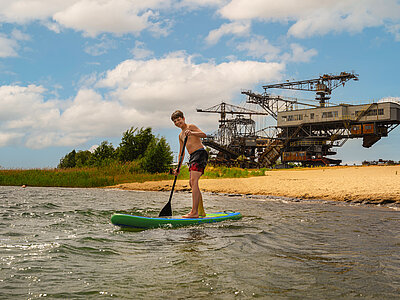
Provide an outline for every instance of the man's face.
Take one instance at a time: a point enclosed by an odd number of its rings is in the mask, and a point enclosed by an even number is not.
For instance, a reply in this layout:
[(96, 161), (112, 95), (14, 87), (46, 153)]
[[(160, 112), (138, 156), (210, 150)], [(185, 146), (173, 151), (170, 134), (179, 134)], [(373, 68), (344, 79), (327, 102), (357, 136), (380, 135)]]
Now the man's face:
[(180, 128), (182, 128), (182, 127), (185, 123), (185, 122), (184, 118), (178, 117), (179, 118), (175, 118), (173, 121), (175, 125), (176, 126)]

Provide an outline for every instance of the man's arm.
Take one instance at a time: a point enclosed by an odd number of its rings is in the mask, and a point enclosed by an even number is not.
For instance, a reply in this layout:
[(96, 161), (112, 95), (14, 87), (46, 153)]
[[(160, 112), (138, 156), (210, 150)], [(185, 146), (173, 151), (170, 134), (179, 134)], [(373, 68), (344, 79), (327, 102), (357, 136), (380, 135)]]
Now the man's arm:
[[(174, 174), (176, 177), (179, 173), (178, 170), (180, 170), (180, 167), (183, 162), (183, 159), (181, 160), (180, 154), (181, 156), (183, 146), (183, 142), (180, 135), (179, 136), (179, 141), (180, 147), (178, 155), (178, 167), (174, 170)], [(184, 158), (185, 152), (185, 148), (183, 151), (183, 156)]]
[(206, 136), (207, 135), (196, 126), (196, 125), (191, 124), (188, 126), (188, 130), (185, 131), (185, 135), (188, 136), (192, 135), (201, 138), (205, 138)]

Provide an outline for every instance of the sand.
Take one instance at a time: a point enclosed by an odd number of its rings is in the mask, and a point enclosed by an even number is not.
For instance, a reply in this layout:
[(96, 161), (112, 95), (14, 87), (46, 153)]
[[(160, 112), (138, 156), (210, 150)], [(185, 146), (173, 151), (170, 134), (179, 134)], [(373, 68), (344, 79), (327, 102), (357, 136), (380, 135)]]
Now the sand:
[[(388, 204), (393, 203), (400, 204), (400, 165), (394, 166), (364, 166), (313, 168), (265, 171), (265, 176), (246, 178), (218, 179), (200, 179), (200, 189), (205, 192), (233, 194), (268, 195), (273, 196), (281, 196), (300, 199), (320, 199), (372, 204)], [(139, 183), (129, 183), (117, 185), (112, 187), (127, 190), (164, 191), (171, 190), (172, 185), (172, 181), (158, 181)], [(187, 180), (177, 180), (175, 191), (191, 191)]]

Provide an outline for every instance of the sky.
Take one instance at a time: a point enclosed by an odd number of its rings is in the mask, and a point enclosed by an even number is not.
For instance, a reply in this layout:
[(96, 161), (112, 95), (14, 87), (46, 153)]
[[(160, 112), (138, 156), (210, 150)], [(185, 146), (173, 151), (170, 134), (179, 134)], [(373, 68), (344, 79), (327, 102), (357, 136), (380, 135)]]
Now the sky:
[[(187, 122), (195, 124), (210, 135), (218, 129), (218, 115), (197, 113), (196, 108), (208, 108), (223, 101), (237, 105), (245, 102), (245, 96), (240, 93), (243, 88), (263, 93), (262, 85), (290, 80), (300, 80), (316, 78), (323, 74), (338, 74), (343, 71), (359, 73), (359, 82), (352, 81), (332, 92), (332, 102), (358, 104), (389, 98), (399, 101), (400, 39), (400, 0), (304, 0), (251, 0), (0, 0), (0, 168), (54, 168), (63, 156), (73, 150), (89, 150), (106, 140), (118, 147), (124, 131), (132, 127), (151, 127), (155, 136), (165, 136), (175, 154), (178, 147), (178, 130), (170, 120), (171, 113), (177, 109), (184, 111)], [(400, 129), (397, 128), (370, 149), (362, 148), (362, 140), (351, 140), (338, 150), (336, 157), (350, 164), (366, 160), (387, 159), (400, 160)], [(303, 99), (313, 99), (315, 95), (306, 91), (290, 95)]]

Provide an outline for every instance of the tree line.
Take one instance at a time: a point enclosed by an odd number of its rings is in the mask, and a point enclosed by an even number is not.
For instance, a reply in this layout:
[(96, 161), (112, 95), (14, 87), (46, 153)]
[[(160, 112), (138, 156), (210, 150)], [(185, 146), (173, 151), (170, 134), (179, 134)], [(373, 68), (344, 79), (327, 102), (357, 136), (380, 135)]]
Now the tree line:
[(60, 159), (59, 168), (75, 168), (92, 166), (97, 167), (106, 166), (113, 162), (118, 162), (122, 163), (131, 162), (136, 162), (139, 168), (144, 171), (151, 173), (167, 172), (173, 161), (173, 156), (169, 145), (164, 137), (159, 138), (153, 135), (151, 127), (138, 129), (132, 127), (124, 132), (122, 137), (121, 142), (117, 148), (107, 141), (103, 141), (92, 153), (88, 150), (82, 151), (73, 150)]

